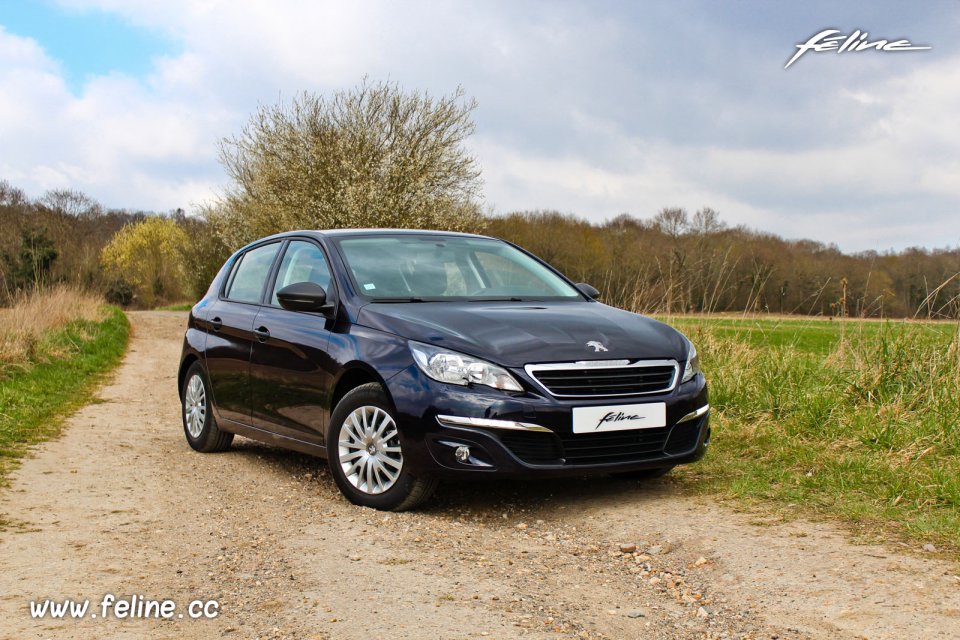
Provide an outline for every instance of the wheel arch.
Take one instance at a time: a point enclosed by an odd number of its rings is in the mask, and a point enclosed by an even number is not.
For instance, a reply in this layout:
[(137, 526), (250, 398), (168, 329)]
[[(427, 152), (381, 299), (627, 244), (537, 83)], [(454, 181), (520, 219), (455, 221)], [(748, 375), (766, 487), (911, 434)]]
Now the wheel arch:
[(200, 361), (199, 356), (193, 353), (190, 353), (184, 357), (180, 365), (177, 376), (178, 386), (178, 395), (182, 402), (183, 398), (183, 388), (184, 386), (186, 373), (193, 364)]
[(355, 388), (368, 383), (377, 383), (382, 387), (393, 409), (394, 404), (389, 390), (383, 377), (373, 368), (362, 362), (357, 361), (348, 364), (335, 385), (330, 402), (330, 411), (331, 415), (344, 396)]

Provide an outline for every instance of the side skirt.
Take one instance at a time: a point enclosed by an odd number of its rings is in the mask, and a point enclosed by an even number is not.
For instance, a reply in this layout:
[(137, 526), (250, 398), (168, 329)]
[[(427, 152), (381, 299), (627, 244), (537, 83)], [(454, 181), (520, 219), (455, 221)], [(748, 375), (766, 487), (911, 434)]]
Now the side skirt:
[(327, 447), (284, 436), (226, 419), (219, 419), (217, 424), (220, 429), (245, 437), (279, 447), (323, 458), (327, 458)]

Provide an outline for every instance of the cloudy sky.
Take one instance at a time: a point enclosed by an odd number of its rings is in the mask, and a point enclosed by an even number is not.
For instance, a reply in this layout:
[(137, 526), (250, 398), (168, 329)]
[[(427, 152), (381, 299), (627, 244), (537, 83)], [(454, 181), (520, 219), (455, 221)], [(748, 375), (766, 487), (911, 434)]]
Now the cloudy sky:
[[(960, 4), (955, 0), (922, 2), (614, 1), (359, 2), (218, 0), (4, 0), (0, 5), (0, 176), (35, 197), (52, 188), (76, 187), (108, 206), (157, 210), (188, 209), (213, 197), (227, 182), (216, 157), (216, 141), (239, 130), (258, 104), (284, 100), (301, 90), (325, 92), (356, 85), (364, 75), (441, 95), (461, 86), (479, 101), (472, 147), (484, 170), (486, 204), (496, 212), (548, 207), (598, 221), (624, 212), (647, 218), (664, 206), (715, 207), (726, 222), (836, 244), (845, 250), (960, 246)], [(932, 46), (930, 51), (900, 52), (808, 53), (785, 71), (796, 44), (827, 28)]]

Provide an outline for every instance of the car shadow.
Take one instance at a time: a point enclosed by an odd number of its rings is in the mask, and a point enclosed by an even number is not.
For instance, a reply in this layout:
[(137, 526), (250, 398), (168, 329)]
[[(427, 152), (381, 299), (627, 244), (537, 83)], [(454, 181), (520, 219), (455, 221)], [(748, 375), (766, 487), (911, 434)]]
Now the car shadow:
[[(497, 512), (515, 515), (522, 512), (531, 516), (555, 515), (561, 509), (597, 508), (620, 506), (625, 502), (636, 505), (678, 498), (683, 492), (679, 484), (669, 476), (655, 479), (633, 480), (600, 475), (577, 477), (511, 480), (503, 479), (479, 479), (475, 481), (449, 481), (441, 482), (433, 498), (419, 508), (417, 512), (456, 519), (468, 512)], [(275, 471), (300, 476), (308, 474), (332, 492), (337, 492), (324, 459), (238, 437), (227, 454), (256, 459)]]
[(488, 480), (473, 482), (455, 482), (441, 483), (433, 500), (423, 507), (423, 511), (458, 516), (466, 510), (493, 511), (499, 510), (506, 514), (521, 512), (533, 515), (555, 515), (559, 510), (612, 507), (629, 503), (633, 505), (673, 498), (682, 493), (679, 485), (668, 477), (643, 480), (631, 480), (602, 475), (532, 480)]

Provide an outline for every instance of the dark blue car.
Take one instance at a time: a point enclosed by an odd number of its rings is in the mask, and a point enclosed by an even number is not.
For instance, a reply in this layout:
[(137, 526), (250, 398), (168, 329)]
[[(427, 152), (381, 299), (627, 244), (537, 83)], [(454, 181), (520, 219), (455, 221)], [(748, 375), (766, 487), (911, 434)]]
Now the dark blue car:
[(551, 267), (513, 244), (489, 237), (429, 231), (345, 230), (291, 232), (264, 238), (241, 249), (228, 260), (189, 317), (178, 378), (185, 435), (191, 447), (204, 453), (226, 449), (236, 434), (326, 458), (341, 492), (355, 504), (390, 510), (410, 509), (425, 500), (442, 478), (525, 478), (604, 473), (650, 478), (703, 456), (710, 435), (707, 389), (694, 346), (681, 333), (658, 321), (596, 302), (597, 291), (587, 284), (574, 284)]

